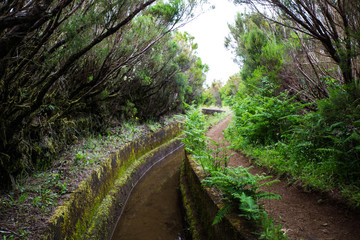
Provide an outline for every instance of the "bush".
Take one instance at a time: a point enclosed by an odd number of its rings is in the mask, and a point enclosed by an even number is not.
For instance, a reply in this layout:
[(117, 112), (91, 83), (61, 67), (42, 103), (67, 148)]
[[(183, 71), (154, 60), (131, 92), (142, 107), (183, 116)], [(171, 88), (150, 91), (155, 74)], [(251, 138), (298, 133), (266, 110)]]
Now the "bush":
[(206, 130), (205, 121), (205, 116), (206, 115), (202, 114), (201, 109), (192, 107), (190, 107), (190, 108), (185, 116), (185, 128), (186, 138), (183, 139), (184, 145), (185, 143), (185, 148), (189, 153), (194, 154), (205, 150), (206, 148), (206, 139), (207, 139), (205, 135)]
[(306, 105), (293, 102), (293, 98), (288, 100), (285, 94), (281, 94), (277, 97), (266, 97), (257, 95), (252, 98), (247, 97), (237, 102), (233, 108), (235, 114), (234, 123), (226, 132), (228, 138), (235, 148), (243, 150), (250, 154), (260, 158), (257, 162), (270, 168), (281, 174), (287, 174), (302, 182), (306, 186), (320, 190), (342, 189), (344, 196), (351, 201), (352, 206), (358, 206), (359, 193), (358, 188), (351, 187), (360, 185), (360, 118), (359, 91), (355, 89), (351, 90), (338, 89), (330, 91), (329, 99), (318, 101), (317, 110), (312, 112), (304, 110)]
[(329, 169), (325, 174), (331, 176), (338, 181), (348, 184), (360, 180), (360, 133), (360, 107), (357, 103), (359, 99), (342, 90), (331, 91), (329, 99), (319, 101), (317, 111), (306, 114), (302, 119), (301, 123), (292, 128), (293, 133), (286, 136), (286, 141), (289, 145), (289, 151), (292, 157), (301, 161), (317, 163), (319, 169)]
[(261, 186), (271, 185), (274, 181), (267, 182), (260, 184), (260, 183), (267, 179), (271, 178), (271, 176), (253, 175), (249, 172), (249, 168), (237, 167), (239, 168), (227, 168), (224, 172), (218, 171), (212, 172), (210, 177), (203, 180), (203, 184), (206, 186), (218, 188), (224, 195), (223, 199), (226, 203), (226, 206), (221, 209), (214, 221), (214, 224), (218, 223), (226, 214), (235, 211), (239, 211), (239, 216), (243, 216), (249, 220), (259, 223), (263, 216), (264, 211), (263, 206), (258, 204), (259, 199), (281, 199), (280, 196), (272, 193), (260, 191)]
[(233, 106), (235, 125), (231, 130), (237, 137), (241, 136), (247, 142), (250, 144), (254, 144), (269, 145), (277, 142), (283, 139), (288, 133), (294, 124), (297, 125), (301, 116), (299, 115), (304, 105), (294, 102), (294, 97), (289, 99), (287, 97), (287, 93), (283, 93), (276, 97), (267, 97), (259, 95), (238, 99), (237, 103)]

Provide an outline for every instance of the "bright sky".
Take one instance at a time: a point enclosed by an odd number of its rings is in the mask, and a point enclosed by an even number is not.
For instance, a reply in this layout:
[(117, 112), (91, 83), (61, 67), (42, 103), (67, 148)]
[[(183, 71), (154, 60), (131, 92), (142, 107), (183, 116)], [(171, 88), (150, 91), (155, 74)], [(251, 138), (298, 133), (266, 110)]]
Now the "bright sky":
[(207, 75), (206, 85), (210, 85), (215, 80), (221, 80), (224, 84), (228, 79), (229, 77), (239, 72), (239, 66), (233, 62), (233, 56), (231, 52), (225, 49), (224, 44), (225, 38), (229, 33), (227, 23), (233, 24), (235, 20), (236, 12), (244, 12), (244, 8), (240, 6), (236, 6), (231, 2), (227, 0), (209, 0), (210, 4), (215, 6), (215, 9), (207, 11), (194, 20), (183, 27), (179, 31), (185, 31), (195, 37), (195, 42), (198, 43), (198, 55), (204, 63), (208, 64), (210, 69)]

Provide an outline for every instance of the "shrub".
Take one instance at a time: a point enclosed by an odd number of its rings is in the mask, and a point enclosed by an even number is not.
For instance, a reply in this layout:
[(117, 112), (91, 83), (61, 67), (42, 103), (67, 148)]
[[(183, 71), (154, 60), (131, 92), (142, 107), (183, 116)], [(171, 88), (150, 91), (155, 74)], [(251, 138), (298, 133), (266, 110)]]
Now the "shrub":
[(299, 115), (304, 105), (296, 102), (294, 102), (294, 97), (289, 99), (287, 93), (283, 93), (276, 97), (267, 97), (259, 95), (238, 99), (237, 103), (233, 106), (235, 124), (231, 131), (237, 136), (235, 137), (241, 136), (250, 144), (256, 144), (269, 145), (277, 142), (283, 138), (289, 131), (293, 125), (297, 125), (301, 116)]
[(203, 185), (211, 187), (215, 187), (221, 191), (224, 195), (223, 200), (225, 200), (226, 205), (219, 212), (215, 219), (213, 224), (217, 223), (227, 214), (234, 211), (238, 211), (239, 215), (258, 223), (262, 220), (264, 210), (262, 205), (257, 202), (261, 199), (281, 199), (281, 196), (268, 192), (259, 191), (262, 186), (270, 185), (276, 181), (265, 182), (261, 184), (260, 182), (270, 178), (272, 176), (253, 175), (249, 172), (249, 168), (237, 167), (239, 168), (227, 168), (225, 172), (217, 171), (211, 172), (211, 176), (203, 180)]
[(339, 89), (331, 90), (328, 99), (317, 101), (317, 111), (304, 111), (305, 104), (300, 104), (286, 98), (286, 94), (281, 94), (277, 97), (266, 97), (257, 95), (252, 98), (247, 97), (239, 100), (233, 108), (235, 114), (234, 123), (226, 132), (228, 138), (235, 148), (243, 150), (252, 155), (261, 158), (257, 160), (258, 164), (264, 165), (282, 174), (290, 175), (301, 182), (306, 186), (319, 190), (342, 189), (345, 198), (349, 200), (353, 206), (359, 205), (358, 200), (359, 190), (351, 186), (358, 186), (360, 182), (360, 107), (359, 103), (360, 95), (359, 89)]
[(286, 141), (289, 145), (289, 151), (293, 157), (301, 161), (317, 163), (319, 169), (328, 169), (324, 174), (332, 177), (338, 181), (348, 184), (360, 180), (360, 110), (360, 105), (357, 104), (359, 99), (342, 90), (331, 91), (329, 99), (319, 101), (317, 111), (306, 114), (302, 119), (301, 123), (293, 127), (292, 131), (293, 133), (286, 136)]

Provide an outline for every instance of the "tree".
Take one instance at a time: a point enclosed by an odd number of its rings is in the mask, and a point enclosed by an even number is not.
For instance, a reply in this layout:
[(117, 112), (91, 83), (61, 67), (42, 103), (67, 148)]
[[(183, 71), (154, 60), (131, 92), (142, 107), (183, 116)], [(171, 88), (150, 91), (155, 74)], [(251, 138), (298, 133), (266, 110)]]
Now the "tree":
[[(26, 168), (31, 169), (36, 161), (44, 161), (40, 164), (44, 166), (48, 159), (42, 160), (45, 152), (55, 154), (60, 145), (54, 138), (66, 145), (67, 137), (60, 137), (74, 134), (76, 122), (79, 118), (95, 118), (94, 122), (98, 130), (105, 127), (110, 118), (112, 106), (116, 103), (125, 106), (129, 105), (129, 92), (139, 86), (139, 82), (149, 79), (148, 75), (138, 76), (138, 70), (151, 71), (150, 75), (155, 75), (170, 66), (165, 61), (158, 66), (151, 59), (157, 56), (151, 49), (173, 30), (185, 23), (191, 18), (193, 8), (203, 1), (183, 0), (158, 1), (152, 0), (119, 0), (101, 1), (68, 0), (22, 1), (16, 0), (0, 2), (0, 92), (0, 142), (0, 179), (3, 185), (9, 180), (9, 176), (18, 174)], [(149, 94), (158, 91), (171, 82), (168, 77), (166, 81), (155, 81), (143, 88)], [(65, 127), (68, 132), (59, 134)], [(164, 71), (171, 75), (169, 71)]]
[(198, 102), (201, 95), (203, 91), (203, 84), (206, 80), (206, 76), (205, 74), (209, 69), (208, 65), (204, 64), (200, 58), (196, 56), (196, 52), (198, 45), (194, 41), (194, 37), (187, 33), (181, 33), (177, 32), (175, 36), (176, 41), (177, 41), (182, 52), (179, 56), (178, 60), (180, 69), (181, 69), (185, 72), (184, 76), (186, 80), (184, 83), (184, 91), (183, 101), (187, 103)]
[(211, 87), (206, 90), (204, 96), (203, 96), (205, 99), (204, 104), (209, 105), (213, 105), (213, 104), (219, 107), (223, 106), (222, 105), (221, 97), (220, 95), (220, 91), (222, 87), (222, 82), (219, 80), (215, 80), (211, 83)]
[(275, 10), (275, 14), (271, 17), (266, 17), (270, 20), (279, 24), (290, 28), (298, 32), (303, 33), (320, 42), (323, 46), (327, 53), (339, 67), (342, 73), (342, 77), (341, 82), (347, 85), (353, 85), (359, 76), (359, 67), (358, 63), (360, 51), (360, 31), (359, 27), (360, 11), (360, 6), (356, 0), (336, 0), (332, 1), (328, 0), (271, 0), (234, 0), (235, 3), (244, 3), (252, 5), (256, 10), (260, 6), (271, 7)]
[(255, 93), (259, 91), (263, 92), (270, 88), (272, 89), (284, 83), (280, 77), (280, 76), (284, 69), (285, 51), (285, 47), (280, 40), (284, 37), (279, 35), (277, 31), (272, 29), (271, 27), (260, 14), (252, 13), (254, 14), (238, 14), (234, 25), (229, 25), (230, 33), (225, 42), (225, 46), (229, 49), (234, 49), (234, 53), (236, 54), (236, 60), (241, 67), (240, 77), (250, 92)]
[(220, 92), (221, 99), (224, 104), (231, 106), (232, 102), (232, 99), (236, 97), (237, 94), (243, 94), (244, 88), (244, 84), (239, 73), (234, 75), (230, 76), (225, 85), (221, 88), (219, 92)]

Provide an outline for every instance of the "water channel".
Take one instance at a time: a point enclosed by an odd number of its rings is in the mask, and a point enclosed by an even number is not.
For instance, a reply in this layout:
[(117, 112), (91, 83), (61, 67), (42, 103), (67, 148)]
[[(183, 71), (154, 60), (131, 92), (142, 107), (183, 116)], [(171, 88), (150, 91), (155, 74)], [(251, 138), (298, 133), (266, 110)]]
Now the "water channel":
[(179, 182), (179, 167), (185, 156), (177, 151), (184, 151), (182, 146), (168, 156), (154, 165), (142, 178), (135, 186), (118, 221), (117, 225), (112, 236), (112, 240), (177, 240), (185, 240), (183, 220), (180, 204)]

